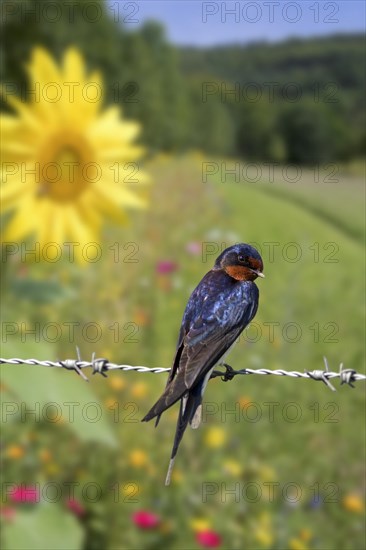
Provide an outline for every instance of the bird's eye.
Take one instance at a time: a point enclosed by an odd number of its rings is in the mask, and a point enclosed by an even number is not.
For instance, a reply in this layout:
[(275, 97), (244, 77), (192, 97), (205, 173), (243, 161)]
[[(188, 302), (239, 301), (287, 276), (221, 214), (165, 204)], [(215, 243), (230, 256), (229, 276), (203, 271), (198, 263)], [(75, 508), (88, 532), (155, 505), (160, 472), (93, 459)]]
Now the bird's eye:
[(249, 259), (249, 257), (247, 256), (239, 255), (238, 258), (239, 262), (244, 263), (248, 263)]

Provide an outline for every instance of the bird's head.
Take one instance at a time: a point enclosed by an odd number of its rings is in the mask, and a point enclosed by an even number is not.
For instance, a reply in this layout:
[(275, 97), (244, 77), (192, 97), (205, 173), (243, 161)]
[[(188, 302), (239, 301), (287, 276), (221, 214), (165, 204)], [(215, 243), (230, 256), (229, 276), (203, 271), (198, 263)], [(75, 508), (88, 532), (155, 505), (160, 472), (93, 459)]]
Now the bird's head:
[(217, 259), (214, 268), (216, 270), (223, 269), (228, 275), (237, 280), (244, 281), (248, 280), (253, 281), (258, 277), (265, 277), (263, 273), (263, 262), (261, 256), (255, 248), (247, 244), (241, 243), (230, 247), (224, 250)]

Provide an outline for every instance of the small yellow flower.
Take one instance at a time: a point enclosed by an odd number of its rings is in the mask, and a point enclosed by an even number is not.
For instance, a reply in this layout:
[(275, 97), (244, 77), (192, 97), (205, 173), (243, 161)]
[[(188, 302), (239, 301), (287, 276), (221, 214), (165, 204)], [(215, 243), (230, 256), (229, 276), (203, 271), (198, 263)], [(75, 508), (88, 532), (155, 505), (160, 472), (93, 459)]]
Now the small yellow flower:
[(125, 381), (121, 376), (112, 376), (114, 377), (110, 377), (108, 382), (111, 388), (116, 391), (120, 391), (126, 386), (126, 382)]
[(53, 462), (48, 464), (47, 463), (46, 470), (49, 475), (55, 475), (59, 474), (61, 470), (59, 465)]
[(198, 532), (209, 530), (213, 527), (212, 526), (211, 522), (207, 519), (203, 518), (197, 518), (190, 521), (190, 526), (193, 531)]
[(18, 445), (12, 445), (8, 447), (6, 451), (6, 456), (13, 459), (18, 459), (23, 457), (25, 453), (25, 452), (24, 448)]
[(132, 385), (131, 390), (131, 395), (134, 397), (138, 398), (142, 398), (146, 396), (148, 392), (148, 388), (147, 384), (143, 382), (139, 382)]
[(312, 539), (313, 535), (312, 531), (311, 530), (307, 528), (303, 528), (302, 530), (301, 528), (299, 535), (302, 540), (306, 542), (310, 541)]
[(263, 511), (259, 517), (259, 522), (263, 525), (269, 526), (271, 524), (272, 520), (271, 515), (267, 512), (265, 511), (264, 513)]
[(272, 546), (274, 538), (273, 533), (265, 528), (258, 527), (260, 528), (256, 529), (254, 535), (256, 540), (264, 546)]
[(365, 509), (365, 505), (363, 499), (358, 495), (354, 493), (349, 493), (351, 494), (346, 495), (343, 500), (342, 503), (344, 508), (349, 511), (355, 513), (363, 513)]
[(134, 449), (136, 450), (131, 451), (129, 455), (129, 461), (131, 465), (137, 468), (139, 468), (145, 466), (148, 462), (148, 458), (147, 454), (143, 451), (139, 449)]
[(127, 482), (121, 485), (121, 494), (125, 497), (127, 502), (130, 497), (132, 499), (138, 496), (141, 492), (141, 488), (139, 484), (135, 482)]
[(245, 409), (251, 404), (252, 400), (247, 396), (241, 396), (238, 401), (241, 409)]
[(305, 543), (305, 542), (298, 538), (291, 538), (289, 542), (289, 549), (292, 550), (308, 550), (308, 546)]
[(234, 476), (237, 476), (241, 474), (243, 470), (241, 465), (239, 462), (232, 460), (228, 460), (224, 462), (223, 466), (225, 471)]
[(272, 518), (268, 512), (263, 512), (255, 523), (254, 532), (254, 536), (257, 541), (265, 547), (269, 547), (273, 545), (274, 537), (272, 526)]
[(227, 437), (225, 430), (219, 427), (210, 427), (206, 434), (205, 441), (208, 446), (212, 448), (217, 448), (221, 447), (225, 444)]
[(277, 476), (275, 471), (272, 467), (264, 465), (260, 467), (259, 471), (259, 475), (262, 481), (272, 481), (277, 479)]
[(48, 462), (51, 460), (52, 456), (51, 452), (47, 449), (44, 448), (39, 451), (39, 456), (41, 461), (44, 462)]
[(106, 398), (104, 402), (106, 407), (109, 409), (113, 409), (118, 406), (117, 405), (118, 403), (115, 398), (112, 397)]

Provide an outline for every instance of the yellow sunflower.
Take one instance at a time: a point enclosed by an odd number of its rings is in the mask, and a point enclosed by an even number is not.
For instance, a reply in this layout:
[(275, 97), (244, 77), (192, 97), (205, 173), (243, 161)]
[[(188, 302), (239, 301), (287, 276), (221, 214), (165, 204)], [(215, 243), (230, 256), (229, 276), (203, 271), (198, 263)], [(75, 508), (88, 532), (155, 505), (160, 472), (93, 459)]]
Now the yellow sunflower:
[[(76, 49), (70, 48), (65, 53), (60, 67), (45, 49), (38, 47), (33, 50), (27, 70), (30, 80), (30, 101), (26, 102), (11, 94), (5, 98), (18, 115), (3, 114), (1, 118), (2, 136), (2, 211), (14, 211), (6, 230), (3, 241), (20, 241), (31, 236), (42, 246), (46, 243), (55, 242), (60, 244), (71, 241), (80, 245), (97, 241), (104, 217), (118, 223), (126, 221), (125, 208), (141, 208), (145, 206), (139, 184), (147, 182), (147, 176), (140, 171), (136, 161), (144, 151), (133, 143), (139, 132), (139, 125), (134, 122), (122, 120), (119, 107), (111, 106), (102, 111), (103, 89), (101, 77), (96, 71), (87, 76), (83, 58)], [(82, 261), (81, 245), (74, 249)]]

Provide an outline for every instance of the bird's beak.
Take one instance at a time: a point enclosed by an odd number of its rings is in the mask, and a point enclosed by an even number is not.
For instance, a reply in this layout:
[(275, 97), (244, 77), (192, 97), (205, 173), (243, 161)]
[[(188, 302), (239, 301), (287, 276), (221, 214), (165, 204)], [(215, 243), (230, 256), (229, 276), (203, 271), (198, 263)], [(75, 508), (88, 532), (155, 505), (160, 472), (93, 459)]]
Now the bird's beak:
[(257, 270), (252, 270), (258, 277), (265, 278), (265, 275), (261, 272)]

